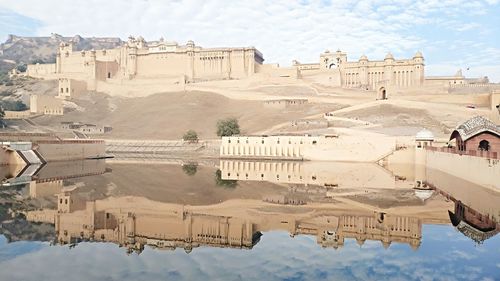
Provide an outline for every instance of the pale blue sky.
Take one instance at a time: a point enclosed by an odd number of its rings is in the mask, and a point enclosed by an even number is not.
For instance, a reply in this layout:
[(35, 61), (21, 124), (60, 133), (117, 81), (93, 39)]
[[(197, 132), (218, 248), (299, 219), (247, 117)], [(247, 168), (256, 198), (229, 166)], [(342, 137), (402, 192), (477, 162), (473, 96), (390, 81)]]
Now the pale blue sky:
[(382, 59), (389, 50), (397, 57), (411, 57), (418, 49), (423, 52), (426, 59), (427, 75), (441, 75), (452, 74), (461, 67), (468, 76), (489, 76), (493, 81), (500, 82), (500, 0), (425, 0), (415, 1), (399, 0), (330, 1), (326, 0), (311, 1), (305, 0), (293, 1), (287, 0), (267, 1), (263, 0), (241, 1), (217, 0), (146, 0), (128, 1), (110, 0), (106, 1), (92, 0), (81, 1), (33, 0), (14, 1), (0, 0), (0, 39), (5, 40), (7, 34), (48, 36), (53, 32), (66, 36), (78, 34), (85, 36), (110, 36), (125, 39), (129, 35), (141, 35), (148, 40), (155, 40), (161, 37), (181, 43), (191, 39), (200, 46), (256, 46), (264, 55), (266, 62), (287, 65), (294, 59), (304, 62), (318, 61), (318, 54), (326, 49), (347, 51), (349, 60), (356, 60), (364, 53), (371, 59)]
[(316, 241), (316, 237), (311, 235), (299, 235), (292, 238), (286, 232), (267, 232), (261, 237), (261, 241), (250, 250), (204, 247), (195, 248), (187, 255), (181, 247), (173, 251), (152, 249), (148, 247), (140, 254), (127, 255), (125, 248), (109, 243), (82, 243), (71, 250), (68, 246), (50, 246), (46, 243), (34, 242), (18, 242), (7, 244), (4, 237), (0, 236), (0, 280), (63, 280), (67, 281), (98, 280), (288, 280), (481, 280), (500, 280), (500, 236), (492, 237), (480, 246), (450, 226), (438, 225), (424, 225), (422, 243), (417, 251), (413, 251), (409, 245), (393, 242), (388, 249), (384, 249), (381, 242), (368, 240), (360, 247), (354, 239), (345, 239), (345, 245), (337, 250), (331, 247), (322, 248)]

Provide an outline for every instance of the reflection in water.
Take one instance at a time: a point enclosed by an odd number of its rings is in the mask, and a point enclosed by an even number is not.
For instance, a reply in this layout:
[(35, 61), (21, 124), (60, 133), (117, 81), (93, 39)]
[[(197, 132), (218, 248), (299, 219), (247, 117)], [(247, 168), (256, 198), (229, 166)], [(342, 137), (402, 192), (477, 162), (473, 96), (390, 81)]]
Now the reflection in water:
[[(7, 166), (2, 168), (8, 173), (3, 173), (3, 177), (1, 183), (4, 186), (18, 185), (27, 184), (34, 181), (37, 183), (52, 182), (61, 180), (102, 174), (106, 172), (106, 167), (105, 160), (83, 160), (81, 161), (64, 161), (45, 163), (47, 164), (24, 166), (22, 169), (18, 170), (19, 166)], [(26, 170), (33, 170), (33, 173), (26, 174)], [(35, 167), (35, 169), (29, 168), (31, 167)]]
[[(131, 250), (142, 251), (144, 245), (173, 249), (180, 247), (188, 251), (201, 245), (246, 248), (251, 248), (258, 240), (261, 231), (278, 230), (287, 230), (292, 236), (303, 234), (316, 236), (318, 243), (325, 247), (337, 248), (343, 246), (345, 238), (354, 238), (361, 245), (367, 240), (378, 240), (387, 248), (393, 242), (406, 243), (415, 249), (420, 245), (422, 221), (416, 217), (392, 215), (383, 213), (362, 211), (350, 212), (335, 210), (325, 210), (317, 214), (289, 213), (293, 208), (276, 208), (271, 212), (262, 211), (262, 203), (236, 202), (241, 208), (233, 209), (223, 205), (192, 208), (184, 205), (161, 203), (134, 197), (116, 198), (86, 202), (69, 190), (57, 195), (58, 201), (57, 209), (49, 209), (27, 212), (27, 219), (31, 221), (51, 223), (55, 225), (58, 243), (64, 244), (90, 240), (114, 242)], [(223, 210), (230, 215), (219, 215)]]
[[(427, 225), (452, 225), (475, 243), (488, 243), (499, 232), (500, 198), (498, 192), (428, 169), (419, 189), (414, 189), (415, 178), (398, 176), (378, 165), (353, 163), (271, 162), (235, 161), (225, 160), (220, 162), (220, 170), (194, 164), (153, 166), (111, 165), (113, 172), (101, 161), (87, 161), (71, 163), (56, 163), (42, 167), (29, 178), (4, 177), (3, 194), (13, 194), (9, 198), (2, 196), (4, 202), (9, 202), (11, 211), (5, 213), (0, 231), (11, 236), (15, 224), (31, 222), (35, 225), (51, 226), (53, 231), (46, 231), (44, 237), (52, 235), (53, 244), (68, 245), (72, 248), (86, 241), (114, 243), (124, 248), (127, 253), (143, 253), (146, 248), (171, 250), (180, 249), (188, 253), (197, 248), (190, 256), (204, 254), (202, 248), (252, 249), (246, 253), (259, 251), (267, 237), (272, 237), (274, 231), (285, 231), (293, 239), (288, 247), (300, 249), (300, 237), (314, 237), (317, 248), (342, 249), (339, 253), (349, 253), (354, 242), (362, 248), (356, 254), (361, 258), (364, 253), (374, 253), (381, 248), (388, 249), (386, 256), (396, 256), (401, 260), (414, 255), (400, 250), (410, 248), (421, 252), (427, 240), (441, 238), (443, 243), (458, 248), (470, 240), (451, 239), (441, 232), (424, 232)], [(425, 259), (433, 259), (442, 253), (426, 253)], [(21, 232), (37, 232), (38, 228), (21, 228)], [(266, 243), (271, 252), (284, 251)], [(26, 235), (19, 235), (17, 240), (29, 240)], [(326, 266), (325, 261), (320, 259), (316, 263)], [(298, 251), (312, 251), (309, 247)], [(389, 270), (390, 265), (384, 265), (384, 270)], [(0, 263), (3, 254), (0, 247)], [(433, 189), (421, 188), (425, 185)]]
[(367, 188), (408, 188), (414, 184), (396, 176), (391, 172), (376, 164), (372, 163), (328, 162), (298, 161), (279, 162), (271, 161), (253, 161), (231, 160), (220, 160), (220, 168), (222, 172), (222, 179), (231, 180), (258, 181), (265, 181), (277, 183), (315, 185), (328, 187)]
[(500, 225), (495, 222), (488, 216), (480, 213), (467, 206), (462, 204), (460, 201), (455, 201), (455, 208), (454, 212), (449, 211), (449, 214), (451, 222), (457, 229), (459, 231), (476, 242), (479, 243), (483, 243), (485, 240), (490, 238), (500, 232)]

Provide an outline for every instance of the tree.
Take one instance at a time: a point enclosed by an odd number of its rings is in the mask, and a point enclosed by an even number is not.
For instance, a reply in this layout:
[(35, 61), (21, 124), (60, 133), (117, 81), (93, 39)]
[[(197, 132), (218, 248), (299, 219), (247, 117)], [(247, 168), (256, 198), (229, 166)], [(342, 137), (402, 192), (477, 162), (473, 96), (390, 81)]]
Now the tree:
[(198, 137), (197, 133), (193, 130), (188, 130), (183, 136), (183, 140), (185, 141), (192, 142), (196, 142), (198, 141)]
[(226, 119), (218, 120), (217, 123), (217, 135), (221, 137), (222, 136), (230, 136), (240, 134), (240, 128), (238, 122), (236, 118), (228, 118)]
[(27, 65), (25, 64), (21, 64), (17, 65), (16, 69), (20, 72), (26, 72), (27, 68)]

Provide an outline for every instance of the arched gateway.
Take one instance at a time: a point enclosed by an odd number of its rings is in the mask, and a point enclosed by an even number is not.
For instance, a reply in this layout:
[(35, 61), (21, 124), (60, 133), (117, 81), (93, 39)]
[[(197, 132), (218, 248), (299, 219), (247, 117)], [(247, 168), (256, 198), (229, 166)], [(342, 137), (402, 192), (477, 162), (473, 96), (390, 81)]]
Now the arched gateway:
[(377, 99), (382, 100), (383, 100), (387, 99), (387, 95), (385, 87), (380, 87), (377, 94)]

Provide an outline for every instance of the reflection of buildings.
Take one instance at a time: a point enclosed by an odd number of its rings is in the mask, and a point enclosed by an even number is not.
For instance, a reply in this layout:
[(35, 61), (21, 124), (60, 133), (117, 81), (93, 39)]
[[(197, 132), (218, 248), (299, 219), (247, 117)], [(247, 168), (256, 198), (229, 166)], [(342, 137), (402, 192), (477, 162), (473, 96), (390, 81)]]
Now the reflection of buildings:
[(336, 249), (343, 246), (346, 238), (353, 238), (361, 246), (367, 240), (380, 241), (386, 249), (392, 242), (405, 243), (410, 245), (413, 249), (417, 249), (421, 242), (421, 221), (417, 218), (397, 216), (391, 216), (376, 212), (371, 215), (343, 215), (327, 219), (327, 224), (313, 226), (308, 223), (299, 224), (296, 230), (296, 234), (309, 234), (317, 236), (317, 242), (324, 247), (332, 247)]
[(262, 231), (284, 230), (293, 235), (315, 235), (319, 244), (325, 247), (339, 248), (343, 246), (345, 239), (353, 238), (361, 245), (367, 240), (381, 241), (385, 248), (393, 242), (405, 243), (416, 249), (420, 245), (421, 233), (421, 219), (410, 217), (388, 215), (383, 213), (364, 211), (347, 214), (338, 210), (323, 211), (311, 216), (300, 212), (287, 213), (290, 209), (279, 212), (263, 213), (257, 211), (239, 210), (237, 216), (218, 213), (219, 209), (215, 205), (204, 211), (199, 208), (190, 208), (182, 205), (159, 203), (136, 197), (128, 197), (85, 202), (73, 192), (68, 191), (59, 194), (57, 211), (48, 209), (28, 212), (27, 220), (54, 223), (58, 242), (62, 244), (72, 244), (81, 241), (108, 241), (127, 247), (129, 251), (142, 251), (145, 245), (157, 248), (174, 249), (180, 247), (188, 252), (198, 246), (227, 247), (249, 249), (258, 242)]
[(459, 201), (455, 201), (455, 208), (454, 213), (450, 211), (449, 212), (450, 219), (452, 223), (457, 229), (459, 231), (476, 242), (481, 243), (485, 240), (497, 234), (500, 230), (500, 225), (498, 224), (488, 216), (480, 213), (463, 204)]
[(260, 237), (260, 233), (256, 230), (254, 225), (247, 220), (224, 216), (216, 216), (205, 214), (199, 214), (184, 210), (182, 206), (169, 207), (163, 211), (153, 211), (147, 208), (142, 208), (135, 211), (125, 205), (105, 206), (106, 202), (99, 201), (95, 202), (86, 202), (72, 192), (64, 192), (58, 195), (58, 210), (46, 210), (29, 212), (27, 216), (28, 220), (54, 223), (58, 236), (57, 241), (63, 244), (86, 240), (90, 240), (114, 242), (122, 246), (127, 246), (130, 251), (135, 250), (142, 251), (144, 245), (149, 245), (158, 248), (174, 249), (178, 247), (184, 248), (188, 252), (195, 247), (202, 246), (246, 248), (252, 248)]
[(379, 165), (372, 163), (325, 162), (303, 161), (288, 161), (284, 162), (262, 161), (240, 160), (220, 160), (221, 178), (225, 180), (266, 181), (276, 183), (316, 185), (328, 187), (339, 187), (380, 188), (411, 188), (409, 183), (396, 177), (390, 172)]
[(12, 172), (2, 180), (2, 185), (13, 185), (30, 184), (30, 194), (35, 195), (34, 198), (40, 192), (45, 192), (44, 188), (51, 189), (57, 186), (62, 186), (62, 180), (87, 176), (98, 175), (102, 174), (106, 172), (105, 160), (84, 160), (80, 161), (70, 161), (50, 162), (37, 167), (32, 173), (27, 174), (27, 168), (35, 165), (26, 166), (21, 169)]

